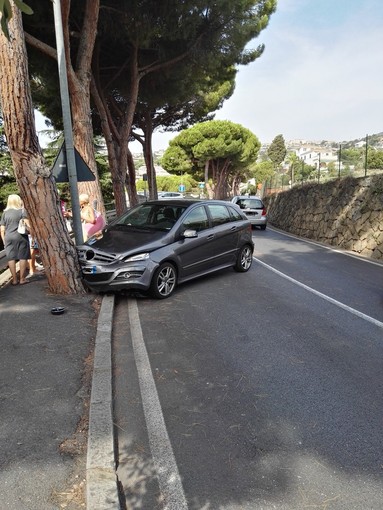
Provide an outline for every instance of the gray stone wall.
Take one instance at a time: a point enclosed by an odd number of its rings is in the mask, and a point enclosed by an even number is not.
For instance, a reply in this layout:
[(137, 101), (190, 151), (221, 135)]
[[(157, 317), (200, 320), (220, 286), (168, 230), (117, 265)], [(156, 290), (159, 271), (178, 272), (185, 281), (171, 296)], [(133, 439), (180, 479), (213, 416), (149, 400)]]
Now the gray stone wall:
[(370, 177), (360, 178), (349, 178), (333, 181), (323, 184), (307, 184), (264, 198), (268, 213), (268, 219), (271, 225), (291, 233), (350, 251), (372, 259), (383, 261), (383, 175), (375, 175)]

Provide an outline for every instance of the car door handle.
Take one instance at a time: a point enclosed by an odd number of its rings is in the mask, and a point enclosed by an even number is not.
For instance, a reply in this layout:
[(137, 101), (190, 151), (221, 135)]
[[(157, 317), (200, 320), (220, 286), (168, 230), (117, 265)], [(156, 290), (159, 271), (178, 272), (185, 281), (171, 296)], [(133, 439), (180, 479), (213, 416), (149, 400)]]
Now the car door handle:
[(232, 231), (237, 230), (237, 226), (233, 225), (230, 229)]
[(214, 234), (211, 234), (207, 236), (207, 240), (211, 240), (215, 237)]

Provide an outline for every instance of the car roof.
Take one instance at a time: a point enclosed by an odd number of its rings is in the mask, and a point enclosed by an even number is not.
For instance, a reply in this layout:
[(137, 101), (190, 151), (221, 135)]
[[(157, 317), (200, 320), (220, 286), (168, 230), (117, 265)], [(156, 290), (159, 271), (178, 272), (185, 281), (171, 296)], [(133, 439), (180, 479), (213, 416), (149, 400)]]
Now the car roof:
[(260, 196), (254, 195), (238, 195), (233, 197), (233, 198), (248, 199), (255, 199), (262, 200)]
[(170, 205), (185, 206), (185, 204), (190, 205), (197, 203), (202, 204), (208, 204), (206, 205), (212, 204), (235, 205), (235, 204), (228, 202), (224, 200), (217, 200), (212, 199), (206, 200), (195, 198), (197, 199), (181, 199), (175, 197), (169, 198), (158, 200), (149, 200), (139, 205), (150, 204), (158, 204), (162, 206), (166, 205), (166, 204)]
[(169, 198), (153, 200), (149, 200), (139, 205), (152, 204), (158, 204), (162, 206), (167, 205), (165, 204), (181, 206), (185, 206), (185, 204), (190, 205), (197, 202), (201, 202), (200, 200), (196, 199), (186, 199), (174, 197), (169, 197)]

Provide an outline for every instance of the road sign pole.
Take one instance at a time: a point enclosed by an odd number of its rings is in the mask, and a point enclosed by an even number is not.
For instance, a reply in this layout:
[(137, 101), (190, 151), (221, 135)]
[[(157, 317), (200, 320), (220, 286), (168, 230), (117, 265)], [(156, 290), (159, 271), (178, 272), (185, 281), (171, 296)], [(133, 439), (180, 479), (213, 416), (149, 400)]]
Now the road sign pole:
[(78, 245), (83, 243), (83, 238), (80, 209), (76, 167), (70, 106), (67, 76), (62, 22), (61, 7), (60, 0), (53, 0), (56, 42), (60, 90), (64, 130), (64, 134), (68, 172), (68, 178), (70, 190), (73, 218), (73, 228), (76, 244)]

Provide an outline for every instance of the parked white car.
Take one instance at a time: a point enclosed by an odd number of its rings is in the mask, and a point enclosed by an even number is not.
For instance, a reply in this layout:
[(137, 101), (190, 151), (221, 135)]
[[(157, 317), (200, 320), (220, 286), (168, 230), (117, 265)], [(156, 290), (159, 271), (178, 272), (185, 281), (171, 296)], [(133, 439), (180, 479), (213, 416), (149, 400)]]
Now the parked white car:
[(250, 196), (243, 195), (239, 196), (235, 196), (231, 201), (239, 206), (253, 226), (259, 226), (262, 230), (266, 230), (267, 220), (267, 212), (265, 207), (260, 197), (254, 196)]

